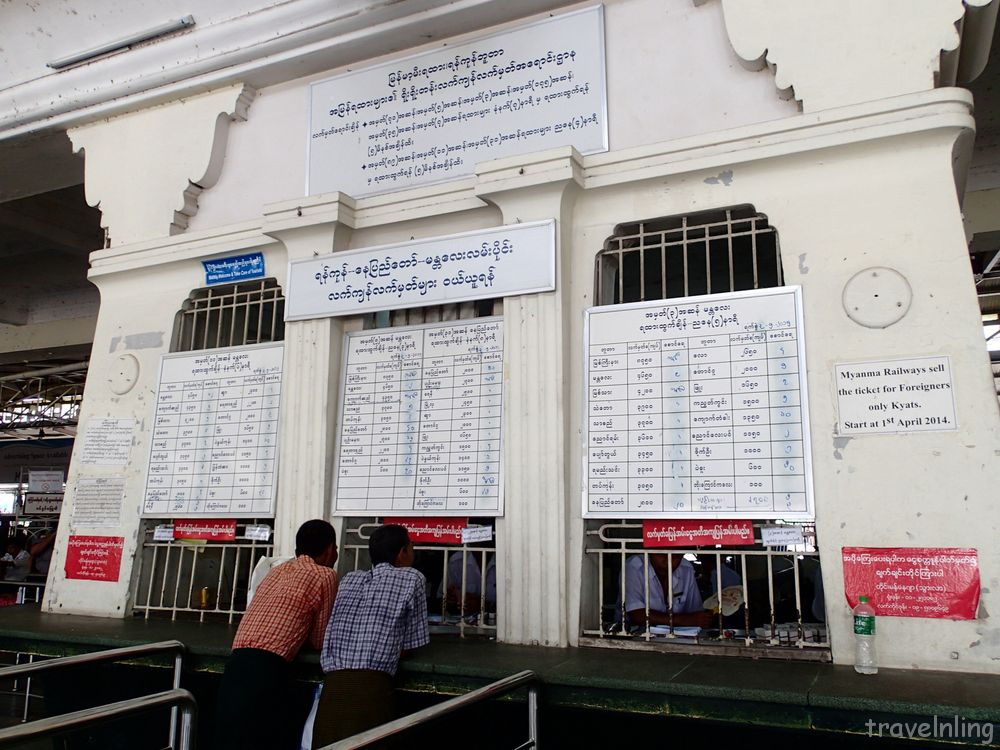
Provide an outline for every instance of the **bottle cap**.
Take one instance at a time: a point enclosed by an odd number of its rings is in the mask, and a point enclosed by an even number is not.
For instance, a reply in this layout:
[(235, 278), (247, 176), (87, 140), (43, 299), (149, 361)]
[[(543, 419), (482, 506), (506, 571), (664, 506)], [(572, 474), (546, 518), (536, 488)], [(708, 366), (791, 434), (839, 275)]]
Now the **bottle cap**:
[(859, 602), (862, 603), (866, 603), (869, 601), (869, 597), (866, 595), (863, 595), (859, 596)]

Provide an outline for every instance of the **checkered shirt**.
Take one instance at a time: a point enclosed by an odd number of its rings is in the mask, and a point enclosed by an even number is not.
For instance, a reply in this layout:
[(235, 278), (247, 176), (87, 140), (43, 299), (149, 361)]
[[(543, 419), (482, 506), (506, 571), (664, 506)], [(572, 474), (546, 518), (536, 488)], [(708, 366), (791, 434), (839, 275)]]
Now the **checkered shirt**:
[(356, 571), (345, 575), (341, 583), (323, 645), (321, 663), (324, 672), (339, 670), (376, 670), (395, 675), (402, 650), (420, 647), (429, 643), (426, 596), (426, 582), (422, 573), (410, 567), (396, 567), (382, 562), (370, 571)]
[(320, 648), (337, 588), (336, 574), (332, 569), (318, 565), (310, 556), (301, 555), (294, 559), (282, 564), (270, 571), (260, 584), (239, 626), (233, 644), (233, 648), (257, 648), (274, 653), (291, 662), (306, 640), (316, 648)]

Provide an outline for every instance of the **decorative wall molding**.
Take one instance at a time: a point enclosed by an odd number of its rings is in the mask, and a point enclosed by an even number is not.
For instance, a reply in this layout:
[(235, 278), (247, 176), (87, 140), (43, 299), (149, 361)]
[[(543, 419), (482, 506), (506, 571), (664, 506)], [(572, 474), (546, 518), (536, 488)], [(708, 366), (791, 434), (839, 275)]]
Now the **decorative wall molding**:
[(476, 176), (401, 192), (356, 199), (341, 193), (295, 198), (266, 206), (261, 219), (185, 235), (157, 237), (96, 251), (91, 257), (90, 279), (142, 268), (274, 244), (278, 232), (333, 222), (360, 229), (495, 205), (497, 195), (567, 179), (586, 190), (649, 179), (660, 179), (698, 172), (731, 169), (740, 165), (828, 148), (846, 147), (934, 131), (944, 132), (948, 138), (968, 140), (974, 132), (972, 95), (964, 89), (946, 88), (900, 97), (887, 101), (871, 102), (617, 151), (581, 156), (568, 146), (522, 156), (480, 163)]
[[(230, 123), (245, 120), (256, 91), (243, 83), (230, 86), (187, 99), (71, 129), (69, 133), (74, 150), (85, 152), (85, 186), (88, 203), (102, 210), (102, 227), (107, 228), (113, 245), (126, 244), (165, 234), (174, 235), (186, 229), (189, 218), (197, 212), (199, 195), (218, 181), (224, 162)], [(120, 169), (123, 162), (131, 166), (127, 171)]]
[[(798, 99), (805, 113), (928, 90), (938, 85), (954, 85), (963, 75), (975, 77), (985, 64), (984, 43), (987, 54), (996, 16), (996, 0), (839, 0), (828, 2), (802, 2), (798, 0), (721, 0), (728, 36), (735, 51), (750, 69), (761, 70), (766, 64), (774, 73), (779, 96)], [(966, 6), (976, 6), (966, 19)], [(969, 51), (959, 49), (967, 42)]]

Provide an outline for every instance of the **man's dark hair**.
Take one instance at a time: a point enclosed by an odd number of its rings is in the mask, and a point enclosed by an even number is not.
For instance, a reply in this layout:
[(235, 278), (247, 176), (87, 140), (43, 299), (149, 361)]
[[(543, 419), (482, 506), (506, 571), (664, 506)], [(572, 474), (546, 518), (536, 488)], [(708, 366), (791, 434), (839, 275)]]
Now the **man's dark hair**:
[(392, 524), (387, 524), (381, 526), (373, 532), (369, 542), (369, 550), (372, 566), (382, 563), (393, 563), (400, 551), (406, 547), (410, 541), (406, 528), (400, 525)]
[(314, 519), (306, 522), (299, 528), (296, 534), (296, 556), (305, 555), (315, 558), (321, 554), (331, 544), (336, 545), (336, 531), (329, 522), (319, 519)]

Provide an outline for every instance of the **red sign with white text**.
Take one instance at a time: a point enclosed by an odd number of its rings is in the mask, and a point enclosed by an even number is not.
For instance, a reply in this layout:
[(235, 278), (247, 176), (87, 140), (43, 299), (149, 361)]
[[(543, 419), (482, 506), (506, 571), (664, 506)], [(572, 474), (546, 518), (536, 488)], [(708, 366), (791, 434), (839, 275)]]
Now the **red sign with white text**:
[(844, 547), (842, 551), (845, 591), (849, 605), (853, 608), (861, 595), (867, 595), (877, 614), (887, 616), (953, 619), (975, 619), (980, 595), (980, 579), (977, 550), (965, 548), (858, 548)]
[(65, 565), (66, 579), (72, 579), (117, 582), (119, 579), (124, 537), (86, 536), (70, 536), (68, 542)]
[(643, 520), (643, 547), (677, 547), (722, 545), (731, 546), (753, 545), (754, 541), (753, 524), (751, 520), (732, 520), (710, 521), (686, 520)]
[(462, 530), (468, 526), (468, 518), (419, 517), (384, 518), (385, 524), (396, 524), (404, 526), (408, 532), (412, 542), (429, 542), (458, 545), (462, 544)]
[(214, 541), (233, 541), (236, 537), (236, 519), (201, 519), (181, 520), (174, 520), (173, 529), (173, 539), (188, 539)]

